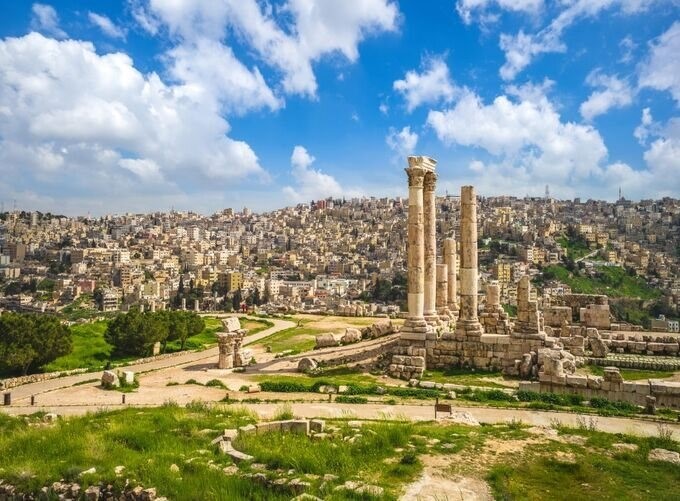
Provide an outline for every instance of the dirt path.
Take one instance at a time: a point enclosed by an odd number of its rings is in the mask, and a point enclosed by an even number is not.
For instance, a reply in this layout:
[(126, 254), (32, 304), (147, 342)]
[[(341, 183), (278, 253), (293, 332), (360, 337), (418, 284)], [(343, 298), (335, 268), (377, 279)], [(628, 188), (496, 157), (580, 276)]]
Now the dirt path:
[[(432, 404), (413, 404), (397, 405), (375, 404), (345, 404), (322, 402), (293, 402), (291, 406), (294, 414), (299, 417), (310, 418), (403, 419), (415, 421), (431, 421), (434, 417)], [(454, 406), (455, 411), (468, 414), (481, 423), (502, 423), (517, 420), (531, 426), (549, 427), (559, 421), (563, 425), (578, 426), (579, 414), (519, 409), (500, 409), (481, 407)], [(100, 404), (47, 405), (41, 406), (14, 405), (9, 407), (0, 407), (0, 411), (14, 415), (28, 414), (39, 411), (53, 412), (62, 415), (79, 415), (100, 410), (112, 410), (126, 407), (118, 403), (111, 402)], [(658, 436), (657, 423), (653, 421), (627, 418), (593, 416), (598, 430), (611, 433), (621, 433), (642, 436)], [(245, 403), (241, 405), (254, 411), (262, 419), (271, 419), (280, 409), (280, 403)], [(212, 400), (216, 400), (224, 395), (224, 389), (197, 387), (203, 397), (212, 396)], [(188, 403), (196, 397), (190, 385), (180, 387), (185, 394), (185, 398), (172, 398), (180, 405)], [(141, 407), (154, 407), (162, 403), (143, 403), (134, 401), (135, 394), (129, 394), (128, 404)], [(674, 432), (674, 437), (680, 437), (680, 424), (667, 424), (668, 428)], [(263, 393), (254, 395), (261, 399), (271, 398), (280, 394)], [(120, 399), (120, 394), (116, 393), (112, 398)], [(445, 417), (440, 419), (443, 423), (447, 421)], [(167, 394), (174, 387), (169, 387)]]

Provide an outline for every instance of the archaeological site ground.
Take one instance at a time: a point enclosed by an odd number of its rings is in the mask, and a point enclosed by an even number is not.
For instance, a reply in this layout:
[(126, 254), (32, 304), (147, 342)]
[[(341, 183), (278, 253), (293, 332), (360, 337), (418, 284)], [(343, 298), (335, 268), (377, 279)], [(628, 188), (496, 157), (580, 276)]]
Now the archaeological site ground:
[[(149, 356), (141, 359), (121, 352), (111, 344), (113, 319), (96, 318), (74, 327), (74, 348), (36, 373), (1, 379), (4, 397), (0, 423), (0, 500), (31, 499), (142, 500), (256, 499), (339, 500), (635, 499), (671, 500), (680, 498), (680, 353), (679, 334), (642, 328), (614, 318), (606, 294), (564, 294), (550, 304), (540, 300), (529, 274), (518, 279), (514, 311), (502, 307), (499, 282), (479, 279), (477, 195), (472, 185), (460, 188), (460, 224), (455, 234), (442, 235), (437, 226), (436, 161), (427, 157), (408, 157), (408, 183), (406, 313), (378, 316), (356, 301), (333, 314), (200, 312), (203, 319), (185, 339), (154, 345)], [(145, 312), (133, 311), (130, 318), (152, 319), (156, 305)], [(178, 315), (177, 323), (197, 318)]]

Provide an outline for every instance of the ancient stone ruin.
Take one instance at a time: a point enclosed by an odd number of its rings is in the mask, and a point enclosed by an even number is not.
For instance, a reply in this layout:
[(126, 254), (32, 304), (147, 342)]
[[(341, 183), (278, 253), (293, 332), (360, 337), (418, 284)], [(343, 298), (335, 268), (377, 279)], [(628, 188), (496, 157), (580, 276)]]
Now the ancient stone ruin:
[(408, 157), (407, 175), (409, 186), (408, 233), (408, 315), (403, 326), (388, 369), (391, 375), (404, 379), (420, 378), (426, 367), (440, 368), (459, 366), (489, 369), (501, 369), (508, 374), (538, 374), (539, 350), (550, 350), (552, 358), (566, 358), (559, 340), (546, 334), (542, 315), (536, 301), (530, 300), (530, 284), (528, 276), (521, 279), (518, 294), (518, 318), (514, 326), (500, 305), (498, 284), (488, 285), (486, 306), (482, 314), (478, 314), (477, 197), (473, 186), (461, 187), (460, 260), (460, 289), (457, 282), (456, 270), (458, 258), (456, 241), (451, 237), (444, 239), (443, 263), (437, 263), (435, 192), (437, 176), (435, 172), (436, 161), (428, 157)]
[(217, 334), (219, 350), (218, 369), (230, 369), (247, 365), (250, 360), (250, 355), (242, 350), (242, 346), (243, 340), (246, 334), (246, 330), (240, 328), (240, 324), (237, 317), (229, 317), (222, 320), (226, 332), (219, 333)]
[[(530, 387), (542, 391), (579, 393), (617, 399), (621, 397), (638, 405), (680, 407), (680, 383), (652, 380), (642, 383), (623, 383), (616, 368), (606, 369), (604, 378), (574, 375), (577, 363), (656, 369), (680, 369), (680, 343), (671, 337), (645, 335), (623, 331), (629, 326), (612, 322), (607, 296), (565, 294), (554, 303), (545, 305), (546, 315), (540, 310), (528, 276), (520, 278), (517, 289), (517, 318), (511, 320), (500, 304), (499, 284), (489, 283), (486, 288), (486, 302), (480, 315), (478, 308), (477, 199), (473, 186), (461, 186), (460, 208), (459, 254), (453, 235), (443, 239), (443, 259), (437, 263), (436, 212), (435, 207), (436, 161), (428, 156), (408, 157), (407, 173), (409, 188), (407, 258), (408, 314), (397, 341), (392, 345), (388, 374), (408, 380), (421, 378), (426, 368), (463, 367), (501, 371), (505, 374), (539, 380)], [(460, 263), (460, 288), (456, 273), (457, 263)], [(659, 357), (653, 360), (641, 358), (651, 355)]]

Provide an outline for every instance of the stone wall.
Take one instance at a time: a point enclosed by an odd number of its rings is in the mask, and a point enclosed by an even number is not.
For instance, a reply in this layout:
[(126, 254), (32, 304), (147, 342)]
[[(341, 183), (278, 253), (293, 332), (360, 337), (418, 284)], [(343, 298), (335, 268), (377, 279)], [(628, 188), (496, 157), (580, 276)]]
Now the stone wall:
[(57, 372), (45, 373), (22, 376), (0, 380), (0, 390), (5, 390), (27, 384), (35, 383), (71, 375), (80, 374), (88, 372), (88, 369), (73, 369), (75, 370)]
[(544, 316), (545, 325), (552, 327), (562, 327), (562, 326), (566, 320), (567, 324), (572, 322), (573, 313), (571, 308), (567, 306), (552, 306), (547, 308), (543, 310)]
[(554, 306), (566, 306), (572, 308), (572, 320), (576, 320), (580, 319), (580, 312), (581, 308), (585, 308), (590, 304), (608, 305), (608, 299), (606, 295), (583, 294), (565, 294), (561, 296), (555, 296), (552, 301)]
[(640, 406), (648, 406), (650, 402), (648, 397), (652, 397), (656, 406), (676, 409), (680, 408), (680, 382), (669, 382), (651, 379), (646, 381), (625, 381), (621, 378), (618, 368), (606, 367), (604, 376), (560, 375), (540, 374), (538, 382), (520, 382), (519, 390), (538, 392), (577, 394), (588, 400), (594, 397), (604, 398), (611, 401), (621, 401)]
[(601, 336), (612, 352), (664, 356), (676, 356), (680, 355), (680, 347), (679, 338), (672, 336), (653, 336), (641, 334), (629, 335), (622, 333), (610, 333), (602, 332)]
[[(89, 372), (90, 369), (82, 368), (66, 371), (56, 372), (35, 374), (0, 380), (0, 390), (8, 389), (27, 384), (35, 383), (67, 376), (86, 373)], [(146, 363), (175, 357), (186, 354), (188, 351), (179, 351), (177, 352), (169, 353), (138, 359), (130, 362), (126, 364), (113, 367), (122, 367)]]
[[(428, 368), (434, 368), (463, 367), (490, 370), (501, 370), (505, 375), (519, 376), (521, 372), (520, 367), (527, 354), (537, 354), (541, 349), (559, 347), (555, 340), (551, 338), (520, 337), (511, 335), (489, 334), (484, 334), (478, 338), (467, 338), (458, 334), (452, 334), (447, 334), (436, 340), (427, 342), (426, 352), (427, 356), (426, 363)], [(536, 359), (530, 364), (535, 365)], [(528, 372), (532, 371), (529, 367)]]

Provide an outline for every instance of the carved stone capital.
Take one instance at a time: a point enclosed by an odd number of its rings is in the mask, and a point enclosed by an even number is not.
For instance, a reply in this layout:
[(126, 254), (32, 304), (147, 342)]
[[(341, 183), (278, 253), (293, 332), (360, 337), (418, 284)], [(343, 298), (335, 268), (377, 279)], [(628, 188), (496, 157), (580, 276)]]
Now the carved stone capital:
[(430, 192), (434, 192), (435, 190), (437, 178), (437, 174), (431, 171), (429, 171), (425, 173), (424, 182), (424, 190)]
[(423, 188), (424, 181), (425, 175), (425, 171), (420, 168), (406, 168), (405, 170), (407, 174), (408, 178), (409, 187)]

